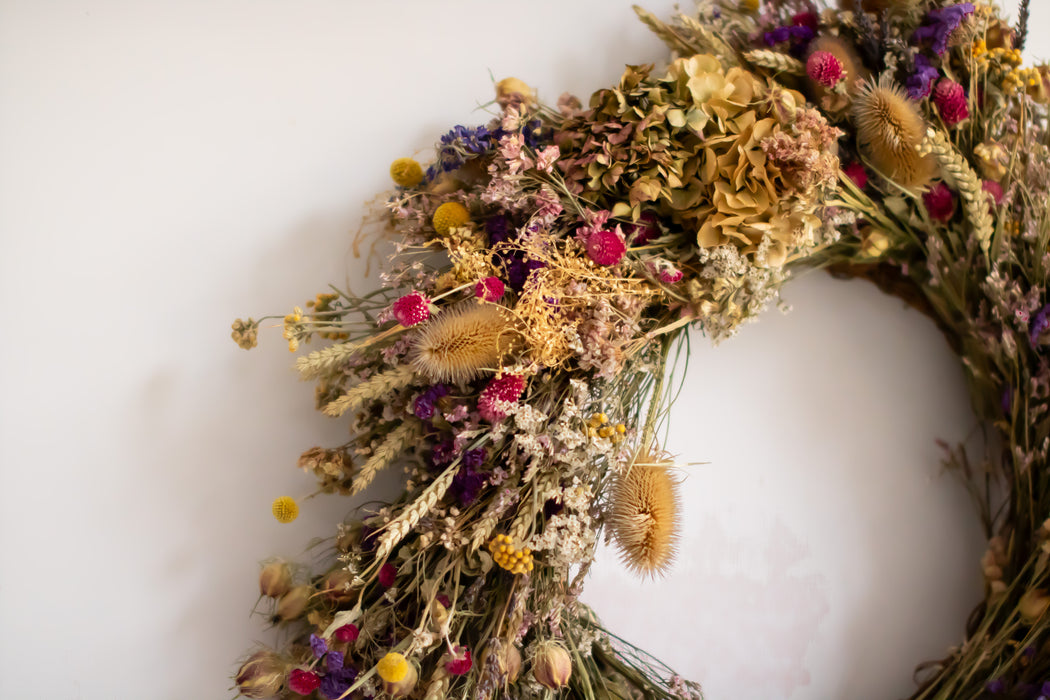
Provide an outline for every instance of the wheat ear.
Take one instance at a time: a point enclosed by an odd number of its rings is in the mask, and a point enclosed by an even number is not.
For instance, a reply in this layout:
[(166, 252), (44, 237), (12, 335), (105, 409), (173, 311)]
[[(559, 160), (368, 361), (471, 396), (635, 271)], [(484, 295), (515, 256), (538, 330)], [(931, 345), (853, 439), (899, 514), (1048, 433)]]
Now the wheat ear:
[(450, 686), (450, 678), (448, 673), (443, 666), (439, 666), (432, 676), (423, 699), (424, 700), (444, 700), (447, 696)]
[(939, 164), (946, 181), (957, 189), (964, 202), (964, 207), (973, 226), (977, 237), (983, 249), (987, 251), (993, 234), (994, 226), (990, 210), (988, 195), (983, 189), (981, 180), (970, 166), (966, 159), (952, 145), (943, 132), (929, 128), (920, 147), (920, 154), (932, 153)]
[(383, 398), (388, 394), (409, 385), (415, 376), (415, 371), (409, 366), (405, 365), (377, 374), (347, 391), (345, 394), (325, 405), (323, 411), (326, 415), (338, 417), (349, 411), (354, 410), (370, 401)]
[(370, 484), (377, 474), (385, 468), (409, 446), (420, 434), (420, 422), (413, 419), (404, 422), (392, 431), (374, 453), (362, 467), (352, 484), (351, 494), (360, 493)]
[(429, 485), (415, 502), (407, 508), (396, 518), (386, 525), (386, 529), (379, 538), (375, 558), (380, 561), (386, 558), (394, 548), (443, 497), (451, 485), (458, 468), (458, 462), (454, 462), (445, 472)]
[(762, 49), (750, 51), (744, 54), (744, 58), (754, 66), (771, 70), (777, 72), (800, 76), (806, 74), (805, 66), (802, 62), (789, 55), (776, 51)]

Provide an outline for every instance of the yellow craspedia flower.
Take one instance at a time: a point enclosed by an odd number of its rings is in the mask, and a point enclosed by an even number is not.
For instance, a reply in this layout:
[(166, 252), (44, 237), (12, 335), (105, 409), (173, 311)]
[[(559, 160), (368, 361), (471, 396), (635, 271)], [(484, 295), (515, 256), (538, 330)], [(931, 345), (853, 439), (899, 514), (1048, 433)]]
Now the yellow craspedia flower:
[(281, 496), (274, 500), (272, 506), (272, 512), (276, 520), (282, 523), (289, 523), (293, 521), (297, 518), (299, 511), (298, 505), (294, 499), (288, 496)]
[(409, 664), (403, 655), (395, 652), (389, 652), (378, 663), (376, 668), (377, 672), (381, 679), (388, 683), (398, 683), (404, 679), (409, 671)]
[(465, 226), (470, 220), (470, 215), (465, 206), (458, 202), (446, 202), (438, 207), (432, 218), (432, 223), (436, 231), (440, 235), (447, 235), (451, 229)]
[(394, 182), (401, 187), (414, 187), (422, 181), (423, 177), (423, 171), (421, 166), (416, 160), (406, 157), (395, 159), (390, 167), (390, 174)]

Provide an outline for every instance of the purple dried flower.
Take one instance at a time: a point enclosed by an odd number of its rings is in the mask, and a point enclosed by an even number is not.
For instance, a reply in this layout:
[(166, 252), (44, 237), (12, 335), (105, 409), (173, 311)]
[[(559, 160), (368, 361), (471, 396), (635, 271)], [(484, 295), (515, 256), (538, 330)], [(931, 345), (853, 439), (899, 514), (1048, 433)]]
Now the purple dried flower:
[(931, 64), (930, 60), (924, 54), (918, 54), (915, 58), (915, 72), (909, 76), (906, 82), (906, 87), (909, 98), (919, 100), (928, 96), (931, 92), (934, 83), (940, 75), (939, 70)]
[(481, 449), (469, 450), (464, 453), (462, 461), (464, 465), (473, 468), (479, 468), (484, 463), (486, 455), (486, 450), (482, 448)]
[(331, 651), (326, 654), (325, 660), (328, 671), (335, 672), (342, 670), (344, 665), (345, 658), (343, 652)]
[(486, 477), (465, 463), (459, 470), (453, 479), (450, 489), (462, 507), (470, 506), (476, 499), (481, 489), (485, 485)]
[(309, 638), (310, 647), (315, 657), (320, 659), (327, 651), (327, 646), (325, 641), (315, 634), (311, 634)]
[(422, 420), (428, 420), (433, 417), (435, 410), (435, 403), (438, 399), (447, 395), (448, 389), (444, 384), (437, 384), (428, 389), (415, 400), (413, 410), (416, 417)]
[(1043, 332), (1050, 328), (1050, 304), (1047, 304), (1038, 311), (1032, 319), (1029, 327), (1030, 331), (1029, 335), (1031, 344), (1034, 348), (1038, 345), (1039, 339)]
[(1005, 683), (1000, 679), (995, 679), (986, 683), (985, 688), (989, 693), (994, 694), (999, 694), (1005, 690)]
[(321, 679), (320, 687), (319, 688), (322, 695), (329, 700), (336, 700), (344, 695), (353, 683), (357, 675), (356, 669), (351, 666), (344, 666), (340, 670), (329, 673)]
[(926, 24), (916, 29), (912, 37), (912, 42), (932, 41), (932, 48), (938, 56), (946, 53), (951, 35), (960, 25), (964, 19), (976, 11), (973, 3), (966, 2), (932, 10), (926, 14)]
[(768, 46), (773, 47), (780, 43), (790, 41), (794, 44), (802, 45), (806, 44), (814, 38), (814, 31), (810, 27), (802, 25), (789, 25), (776, 28), (764, 34), (764, 40)]
[(1003, 413), (1010, 416), (1013, 400), (1013, 387), (1008, 386), (1003, 389), (1001, 396), (1000, 406)]
[(453, 441), (450, 440), (435, 444), (432, 450), (431, 461), (434, 466), (438, 467), (446, 465), (450, 463), (454, 455), (454, 445)]

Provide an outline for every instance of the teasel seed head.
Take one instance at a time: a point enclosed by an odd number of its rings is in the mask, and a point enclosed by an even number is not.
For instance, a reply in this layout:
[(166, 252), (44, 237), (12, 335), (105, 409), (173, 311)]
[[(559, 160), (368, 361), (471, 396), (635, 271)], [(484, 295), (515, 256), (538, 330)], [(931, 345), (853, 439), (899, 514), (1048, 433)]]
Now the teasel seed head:
[(869, 162), (899, 185), (908, 188), (920, 188), (928, 184), (936, 172), (935, 161), (931, 155), (920, 155), (917, 149), (923, 140), (927, 127), (926, 122), (916, 104), (909, 100), (889, 74), (884, 74), (877, 83), (869, 82), (854, 99), (853, 116), (857, 130), (860, 147)]
[(666, 574), (672, 564), (677, 553), (680, 524), (680, 510), (679, 483), (671, 470), (673, 462), (643, 452), (637, 456), (627, 472), (616, 479), (612, 489), (609, 518), (612, 531), (625, 565), (631, 571), (644, 577), (654, 577)]
[(463, 382), (475, 377), (485, 368), (498, 368), (503, 358), (519, 349), (522, 338), (513, 315), (507, 308), (496, 304), (466, 302), (441, 312), (420, 328), (414, 342), (413, 365), (419, 372), (435, 382)]

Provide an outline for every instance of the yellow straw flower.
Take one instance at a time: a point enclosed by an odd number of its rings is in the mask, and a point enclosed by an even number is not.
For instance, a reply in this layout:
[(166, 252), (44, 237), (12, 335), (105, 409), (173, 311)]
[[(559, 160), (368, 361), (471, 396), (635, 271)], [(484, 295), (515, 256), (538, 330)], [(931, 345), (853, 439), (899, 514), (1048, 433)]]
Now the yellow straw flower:
[(377, 672), (381, 679), (388, 683), (398, 683), (403, 680), (409, 671), (409, 666), (408, 662), (403, 655), (395, 652), (389, 652), (378, 663), (376, 668)]
[(459, 202), (446, 202), (438, 207), (432, 218), (432, 223), (436, 231), (440, 235), (447, 235), (451, 229), (465, 226), (470, 220), (470, 215), (468, 210)]
[(272, 506), (272, 512), (274, 516), (279, 522), (287, 524), (293, 521), (297, 518), (299, 511), (298, 505), (294, 499), (288, 496), (281, 496), (274, 500)]
[(395, 159), (390, 167), (390, 175), (394, 182), (399, 186), (408, 188), (417, 186), (423, 179), (423, 171), (420, 165), (416, 160), (406, 157)]

